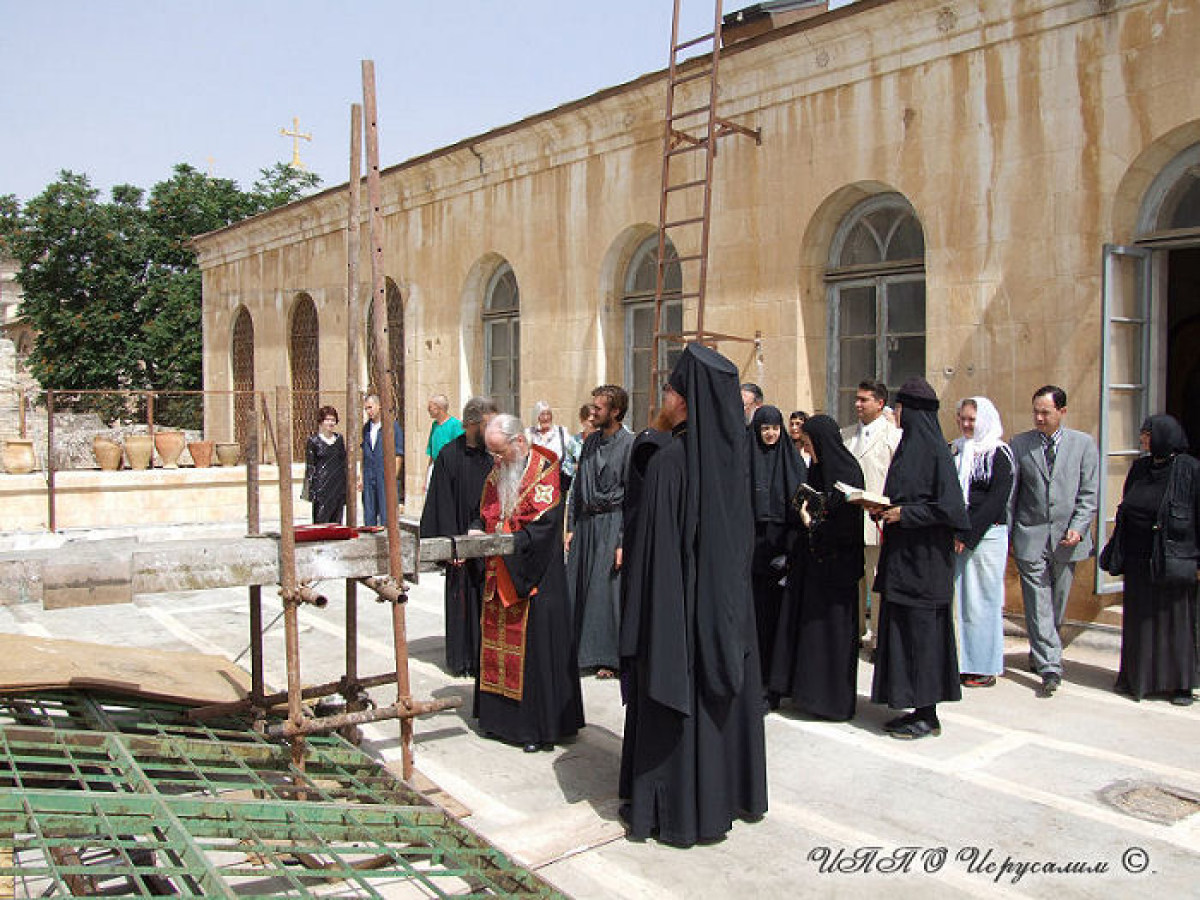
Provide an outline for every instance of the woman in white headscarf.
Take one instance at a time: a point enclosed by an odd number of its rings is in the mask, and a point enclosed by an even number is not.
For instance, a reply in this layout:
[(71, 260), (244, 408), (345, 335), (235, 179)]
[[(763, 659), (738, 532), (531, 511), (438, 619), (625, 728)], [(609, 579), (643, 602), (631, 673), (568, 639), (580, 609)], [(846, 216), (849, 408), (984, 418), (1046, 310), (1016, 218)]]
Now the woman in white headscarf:
[(961, 681), (967, 687), (990, 687), (1003, 671), (1003, 627), (1004, 577), (1008, 543), (1007, 510), (1013, 483), (1013, 453), (1003, 439), (1003, 428), (997, 408), (985, 397), (972, 397), (959, 402), (956, 415), (962, 436), (953, 442), (954, 459), (970, 518), (970, 529), (956, 533), (955, 606), (958, 623)]

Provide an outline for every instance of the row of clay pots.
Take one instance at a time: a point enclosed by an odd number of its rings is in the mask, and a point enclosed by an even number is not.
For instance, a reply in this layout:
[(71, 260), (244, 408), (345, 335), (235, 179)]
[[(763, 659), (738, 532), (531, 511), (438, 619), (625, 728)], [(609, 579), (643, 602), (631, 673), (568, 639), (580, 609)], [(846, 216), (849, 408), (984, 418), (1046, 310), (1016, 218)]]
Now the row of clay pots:
[[(152, 439), (150, 435), (133, 434), (126, 436), (124, 446), (114, 439), (99, 435), (93, 437), (93, 450), (101, 469), (107, 471), (119, 470), (122, 462), (122, 449), (130, 469), (146, 469), (150, 467), (155, 448), (162, 460), (163, 468), (169, 469), (178, 468), (178, 460), (182, 453), (185, 442), (183, 433), (178, 431), (157, 431)], [(238, 465), (240, 446), (236, 443), (216, 443), (212, 441), (195, 441), (186, 444), (196, 468), (206, 468), (211, 466), (215, 447), (218, 464), (224, 466)]]

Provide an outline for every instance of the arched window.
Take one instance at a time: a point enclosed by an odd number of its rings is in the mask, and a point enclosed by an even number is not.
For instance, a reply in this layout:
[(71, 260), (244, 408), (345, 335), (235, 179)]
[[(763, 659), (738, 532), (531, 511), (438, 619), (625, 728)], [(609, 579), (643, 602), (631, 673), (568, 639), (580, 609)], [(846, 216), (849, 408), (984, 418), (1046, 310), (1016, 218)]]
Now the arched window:
[[(625, 384), (629, 387), (630, 403), (627, 421), (635, 432), (647, 426), (649, 413), (655, 399), (651, 392), (655, 389), (650, 383), (652, 371), (651, 357), (653, 346), (658, 235), (653, 234), (641, 242), (634, 252), (626, 269), (622, 291), (625, 328)], [(668, 239), (665, 249), (667, 264), (664, 269), (664, 295), (662, 331), (666, 333), (682, 333), (682, 275), (675, 248)], [(660, 369), (669, 370), (682, 350), (677, 342), (663, 342), (660, 346)]]
[(254, 327), (249, 313), (243, 306), (236, 315), (231, 344), (231, 364), (233, 378), (235, 439), (244, 449), (247, 445), (255, 411), (254, 384)]
[(494, 272), (487, 285), (483, 312), (485, 367), (485, 391), (496, 403), (501, 411), (520, 415), (520, 301), (518, 284), (511, 266), (505, 261)]
[(835, 233), (826, 274), (831, 320), (829, 358), (828, 406), (844, 425), (855, 419), (853, 400), (860, 380), (879, 378), (893, 390), (910, 377), (926, 375), (926, 334), (924, 247), (923, 230), (910, 204), (900, 194), (890, 193), (869, 198), (853, 209)]
[(318, 428), (317, 413), (320, 405), (319, 394), (319, 326), (315, 303), (308, 294), (299, 294), (293, 308), (289, 341), (291, 378), (293, 397), (292, 423), (293, 433), (293, 460), (302, 461), (306, 439)]
[[(405, 376), (404, 349), (403, 299), (400, 290), (391, 278), (386, 278), (387, 363), (393, 400), (393, 416), (403, 427), (405, 404), (404, 390)], [(379, 393), (382, 383), (375, 356), (373, 344), (374, 324), (374, 303), (368, 305), (366, 341), (370, 392)]]

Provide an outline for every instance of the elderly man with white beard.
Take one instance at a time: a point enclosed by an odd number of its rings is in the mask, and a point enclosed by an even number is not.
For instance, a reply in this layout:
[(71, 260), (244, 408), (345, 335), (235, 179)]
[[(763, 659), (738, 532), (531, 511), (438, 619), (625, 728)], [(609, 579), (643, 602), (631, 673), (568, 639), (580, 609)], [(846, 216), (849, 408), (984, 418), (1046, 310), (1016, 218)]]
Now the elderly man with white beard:
[(480, 665), (476, 685), (474, 714), (484, 735), (522, 746), (526, 753), (552, 749), (554, 744), (575, 735), (584, 724), (574, 629), (569, 602), (562, 548), (564, 506), (559, 485), (559, 460), (554, 453), (530, 444), (520, 421), (512, 415), (498, 415), (487, 425), (484, 442), (495, 463), (484, 485), (479, 518), (469, 533), (515, 533), (515, 550), (511, 555), (487, 557), (481, 624)]

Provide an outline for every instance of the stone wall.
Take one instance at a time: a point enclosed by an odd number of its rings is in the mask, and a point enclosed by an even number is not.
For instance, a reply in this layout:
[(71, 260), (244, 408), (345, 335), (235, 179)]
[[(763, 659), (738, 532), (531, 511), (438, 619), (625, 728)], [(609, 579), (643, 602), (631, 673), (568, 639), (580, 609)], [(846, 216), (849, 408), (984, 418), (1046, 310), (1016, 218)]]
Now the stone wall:
[[(716, 161), (706, 328), (735, 335), (763, 334), (761, 358), (745, 343), (720, 347), (784, 408), (823, 409), (828, 395), (830, 324), (826, 270), (835, 231), (859, 200), (894, 191), (911, 203), (925, 231), (926, 376), (943, 398), (985, 395), (995, 400), (1010, 434), (1030, 427), (1029, 394), (1038, 384), (1060, 383), (1071, 397), (1070, 425), (1097, 436), (1100, 420), (1102, 247), (1134, 242), (1142, 199), (1159, 168), (1200, 136), (1200, 5), (1169, 0), (907, 0), (903, 3), (864, 1), (732, 46), (722, 54), (721, 115), (762, 131), (762, 146), (740, 137), (725, 138)], [(438, 391), (459, 402), (483, 388), (482, 300), (488, 279), (502, 261), (510, 263), (520, 286), (522, 406), (546, 398), (566, 424), (594, 384), (624, 380), (624, 333), (619, 284), (632, 251), (657, 223), (665, 77), (656, 73), (385, 170), (381, 206), (384, 269), (404, 297), (407, 453), (419, 458), (429, 430), (423, 400)], [(231, 388), (231, 329), (238, 310), (247, 309), (255, 327), (255, 387), (268, 390), (289, 382), (289, 315), (302, 291), (316, 301), (321, 329), (320, 382), (333, 398), (345, 379), (346, 300), (344, 234), (347, 192), (343, 186), (197, 240), (203, 273), (206, 388)], [(424, 466), (408, 465), (408, 495), (419, 495)], [(1102, 600), (1089, 597), (1073, 615), (1094, 619)], [(211, 437), (232, 427), (228, 414), (206, 421)], [(945, 403), (942, 426), (953, 434), (952, 403)], [(365, 227), (360, 272), (370, 272)], [(1081, 568), (1079, 596), (1091, 583)]]

